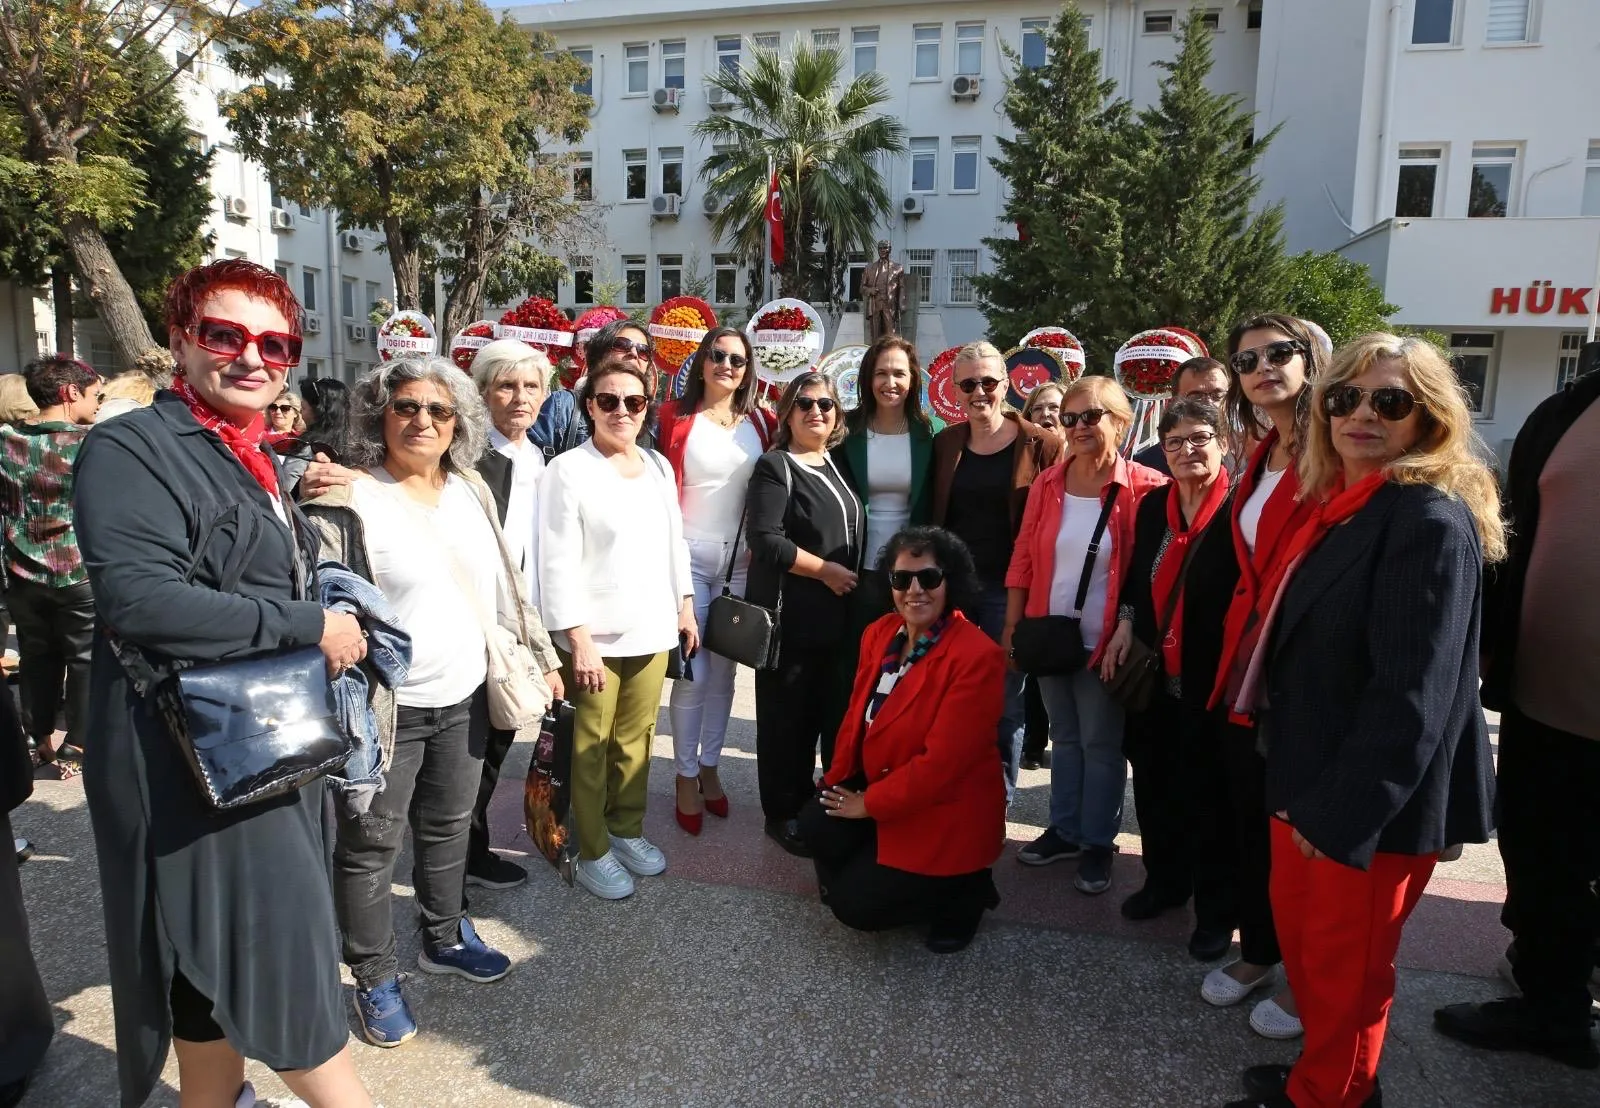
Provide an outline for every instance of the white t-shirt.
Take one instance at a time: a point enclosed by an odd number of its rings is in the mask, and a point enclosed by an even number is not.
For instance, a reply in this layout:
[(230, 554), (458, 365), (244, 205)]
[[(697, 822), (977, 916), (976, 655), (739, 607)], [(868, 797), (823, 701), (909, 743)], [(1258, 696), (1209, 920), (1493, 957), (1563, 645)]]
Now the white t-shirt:
[[(1067, 616), (1079, 614), (1074, 605), (1088, 549), (1103, 506), (1100, 498), (1065, 495), (1063, 502), (1062, 518), (1055, 545), (1054, 572), (1050, 591), (1049, 614)], [(1084, 646), (1092, 651), (1097, 647), (1102, 634), (1110, 571), (1114, 556), (1113, 534), (1108, 522), (1091, 574), (1080, 625)]]
[(1240, 529), (1249, 551), (1253, 555), (1255, 551), (1260, 521), (1266, 504), (1281, 481), (1288, 468), (1286, 465), (1284, 469), (1276, 471), (1265, 470), (1260, 479), (1241, 509), (1239, 519)]
[(681, 499), (685, 538), (694, 540), (730, 543), (736, 534), (744, 508), (747, 485), (755, 464), (763, 451), (760, 436), (750, 417), (743, 418), (732, 428), (725, 428), (701, 412), (694, 419), (684, 447)]
[(867, 517), (866, 566), (876, 567), (883, 549), (894, 535), (909, 523), (912, 476), (911, 442), (909, 433), (883, 434), (869, 430), (867, 434)]
[[(491, 426), (489, 433), (491, 448), (512, 461), (512, 483), (502, 530), (512, 562), (530, 581), (536, 580), (537, 536), (537, 499), (539, 480), (544, 470), (545, 460), (542, 451), (524, 436), (513, 442)], [(531, 601), (537, 602), (537, 595)]]
[[(385, 470), (375, 468), (371, 480), (352, 483), (352, 506), (361, 520), (375, 583), (385, 595), (412, 641), (412, 662), (406, 681), (395, 694), (399, 705), (420, 708), (446, 708), (467, 699), (487, 676), (486, 645), (479, 612), (496, 613), (503, 568), (494, 534), (476, 493), (459, 476), (448, 476), (437, 506), (431, 509), (409, 498)], [(475, 600), (464, 594), (457, 578), (468, 574), (477, 594)], [(450, 555), (462, 566), (461, 574), (455, 570)]]

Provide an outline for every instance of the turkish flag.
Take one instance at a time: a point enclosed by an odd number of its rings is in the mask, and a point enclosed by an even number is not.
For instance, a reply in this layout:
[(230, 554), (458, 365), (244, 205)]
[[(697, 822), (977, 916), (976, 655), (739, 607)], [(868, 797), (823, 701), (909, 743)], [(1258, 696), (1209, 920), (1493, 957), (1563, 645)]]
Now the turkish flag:
[(770, 178), (765, 217), (769, 226), (771, 241), (771, 259), (773, 264), (781, 266), (785, 259), (784, 229), (781, 196), (777, 174), (775, 171)]

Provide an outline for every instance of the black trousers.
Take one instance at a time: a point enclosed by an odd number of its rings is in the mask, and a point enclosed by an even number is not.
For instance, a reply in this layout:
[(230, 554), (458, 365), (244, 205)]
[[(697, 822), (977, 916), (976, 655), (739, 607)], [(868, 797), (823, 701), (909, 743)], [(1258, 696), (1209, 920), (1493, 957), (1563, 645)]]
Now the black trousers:
[(52, 1009), (29, 944), (28, 923), (13, 843), (13, 832), (8, 813), (0, 811), (0, 1087), (26, 1079), (42, 1060), (55, 1032)]
[(756, 673), (755, 688), (756, 702), (758, 782), (763, 813), (767, 820), (787, 820), (797, 817), (803, 804), (815, 795), (815, 769), (819, 745), (824, 768), (831, 764), (835, 741), (849, 697), (851, 676), (843, 659), (847, 655), (852, 669), (855, 654), (849, 645), (822, 648), (783, 648), (778, 667)]
[(811, 798), (798, 815), (801, 833), (811, 848), (822, 901), (842, 924), (857, 930), (875, 931), (919, 924), (975, 919), (997, 899), (990, 868), (957, 876), (929, 876), (882, 865), (877, 862), (877, 824), (873, 819), (844, 819), (827, 815), (818, 798)]
[(1023, 755), (1038, 758), (1042, 756), (1048, 744), (1049, 734), (1049, 720), (1040, 694), (1037, 678), (1028, 677), (1024, 684), (1024, 735), (1022, 747)]
[(54, 731), (58, 713), (65, 700), (67, 741), (81, 747), (84, 743), (95, 612), (89, 583), (57, 588), (15, 578), (9, 583), (7, 603), (16, 627), (19, 649), (22, 710), (30, 735), (36, 740), (44, 740)]
[(1590, 1007), (1588, 981), (1595, 962), (1595, 940), (1600, 931), (1600, 905), (1594, 885), (1600, 878), (1600, 743), (1541, 724), (1512, 707), (1501, 719), (1498, 774), (1499, 845), (1505, 867), (1508, 891), (1506, 914), (1516, 939), (1515, 977), (1528, 1002), (1553, 1023), (1587, 1027)]
[(516, 731), (490, 728), (484, 753), (482, 771), (476, 800), (471, 814), (467, 863), (469, 870), (489, 860), (491, 856), (487, 811), (499, 781), (501, 770), (516, 737)]
[(1226, 712), (1215, 715), (1226, 786), (1227, 820), (1232, 829), (1236, 880), (1236, 906), (1242, 960), (1257, 965), (1272, 965), (1282, 961), (1272, 910), (1269, 891), (1271, 864), (1270, 826), (1265, 797), (1265, 758), (1256, 750), (1256, 729), (1226, 722)]
[(1196, 921), (1201, 928), (1233, 928), (1238, 922), (1235, 834), (1227, 797), (1227, 772), (1211, 715), (1186, 712), (1181, 703), (1164, 692), (1158, 693), (1149, 710), (1129, 719), (1124, 751), (1132, 767), (1135, 808), (1140, 829), (1147, 886), (1163, 898), (1179, 904), (1193, 895)]

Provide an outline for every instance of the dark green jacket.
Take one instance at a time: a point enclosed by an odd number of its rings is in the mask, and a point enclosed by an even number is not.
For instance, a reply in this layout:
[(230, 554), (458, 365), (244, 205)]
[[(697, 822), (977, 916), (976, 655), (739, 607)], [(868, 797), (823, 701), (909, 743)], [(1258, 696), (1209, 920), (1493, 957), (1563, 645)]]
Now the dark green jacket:
[[(912, 473), (909, 524), (918, 525), (930, 522), (932, 507), (932, 492), (933, 432), (913, 422), (909, 428), (911, 448)], [(850, 432), (835, 456), (842, 462), (846, 476), (865, 506), (869, 495), (867, 430), (863, 427)]]

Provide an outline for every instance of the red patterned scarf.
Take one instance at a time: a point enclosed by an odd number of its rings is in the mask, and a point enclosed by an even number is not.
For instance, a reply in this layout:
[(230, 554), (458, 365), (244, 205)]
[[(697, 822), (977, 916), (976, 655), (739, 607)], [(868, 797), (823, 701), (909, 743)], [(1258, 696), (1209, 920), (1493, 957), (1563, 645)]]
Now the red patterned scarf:
[(1182, 515), (1178, 484), (1169, 485), (1166, 508), (1168, 540), (1152, 580), (1152, 598), (1157, 619), (1171, 609), (1172, 616), (1161, 643), (1164, 670), (1170, 677), (1181, 674), (1181, 647), (1183, 640), (1183, 605), (1181, 592), (1174, 602), (1174, 590), (1180, 589), (1180, 573), (1190, 546), (1199, 541), (1227, 497), (1230, 483), (1227, 471), (1223, 469), (1207, 491), (1194, 519), (1185, 527)]
[(265, 450), (266, 423), (263, 415), (257, 413), (245, 427), (239, 427), (222, 416), (203, 399), (185, 379), (177, 378), (171, 389), (184, 403), (200, 425), (216, 434), (257, 483), (275, 500), (280, 496), (276, 469)]

